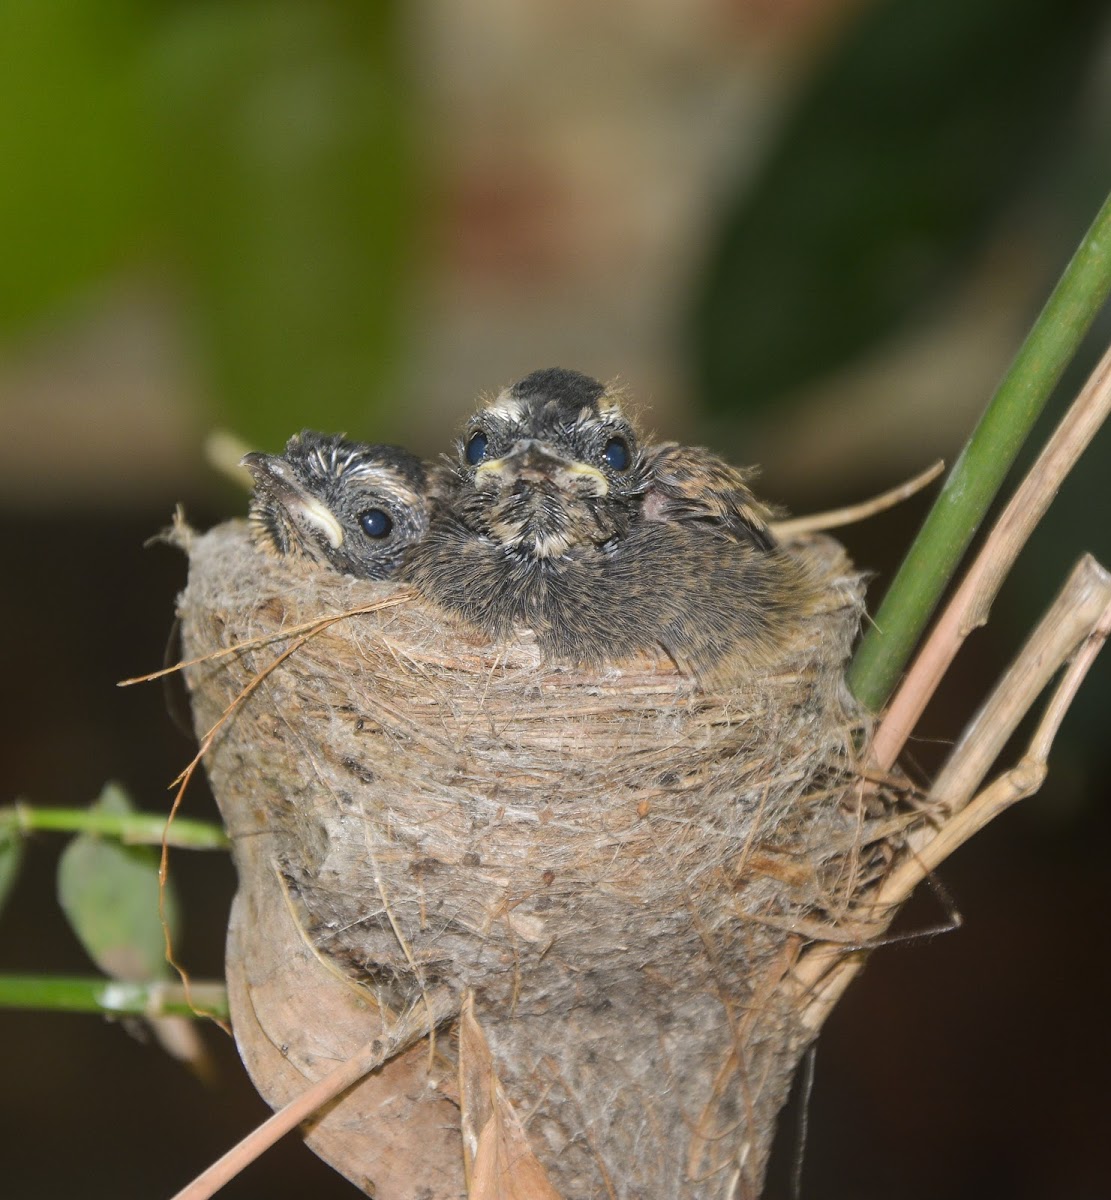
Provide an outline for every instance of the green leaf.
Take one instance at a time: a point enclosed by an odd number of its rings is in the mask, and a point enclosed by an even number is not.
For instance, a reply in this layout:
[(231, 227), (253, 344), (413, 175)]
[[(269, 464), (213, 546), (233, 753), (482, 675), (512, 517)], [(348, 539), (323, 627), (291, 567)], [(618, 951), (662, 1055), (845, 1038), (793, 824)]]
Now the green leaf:
[(890, 0), (868, 5), (835, 52), (813, 76), (757, 178), (738, 193), (713, 251), (694, 314), (693, 349), (703, 397), (719, 414), (757, 410), (857, 355), (871, 343), (895, 330), (960, 274), (974, 249), (1024, 182), (1041, 183), (1102, 40), (1096, 34), (1107, 13), (1104, 0)]
[(161, 135), (160, 171), (167, 236), (192, 300), (201, 345), (207, 355), (219, 421), (260, 447), (276, 448), (304, 424), (358, 435), (375, 427), (374, 414), (383, 410), (398, 353), (402, 280), (411, 221), (399, 37), (395, 4), (308, 4), (284, 0), (230, 5), (222, 1), (180, 6), (150, 63), (152, 101)]
[[(166, 976), (168, 970), (164, 957), (164, 939), (159, 910), (158, 854), (150, 847), (128, 846), (90, 834), (82, 834), (71, 841), (60, 858), (57, 881), (59, 902), (80, 942), (100, 969), (117, 979), (139, 981)], [(109, 783), (93, 806), (95, 811), (122, 814), (134, 811), (124, 790)], [(177, 904), (168, 886), (164, 906), (171, 929), (176, 931)]]

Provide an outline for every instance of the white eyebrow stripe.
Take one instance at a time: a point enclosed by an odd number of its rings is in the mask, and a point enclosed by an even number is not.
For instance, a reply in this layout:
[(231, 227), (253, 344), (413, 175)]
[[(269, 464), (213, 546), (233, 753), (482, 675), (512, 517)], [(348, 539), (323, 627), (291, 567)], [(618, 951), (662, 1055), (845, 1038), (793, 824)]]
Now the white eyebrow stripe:
[(356, 480), (368, 490), (372, 490), (410, 506), (416, 506), (423, 503), (423, 497), (408, 481), (405, 477), (392, 467), (368, 462), (362, 462), (349, 469), (343, 477), (348, 480)]
[(524, 409), (524, 402), (518, 398), (514, 397), (507, 391), (502, 391), (493, 402), (480, 411), (479, 416), (491, 416), (501, 420), (512, 421), (520, 419)]
[(344, 465), (344, 477), (350, 479), (370, 480), (383, 486), (396, 486), (398, 479), (397, 473), (393, 469), (382, 464), (370, 461), (365, 459), (352, 463), (350, 459)]

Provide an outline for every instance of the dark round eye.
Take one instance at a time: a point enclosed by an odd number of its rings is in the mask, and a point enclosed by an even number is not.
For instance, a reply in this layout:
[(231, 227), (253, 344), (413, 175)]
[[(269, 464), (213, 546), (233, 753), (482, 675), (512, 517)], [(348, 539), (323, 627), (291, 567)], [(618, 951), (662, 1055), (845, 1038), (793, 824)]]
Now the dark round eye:
[(466, 444), (465, 451), (465, 457), (468, 464), (475, 465), (481, 461), (486, 455), (488, 444), (488, 437), (479, 429), (472, 434)]
[(369, 538), (381, 539), (389, 535), (393, 528), (393, 519), (384, 511), (377, 508), (372, 508), (360, 514), (358, 520), (363, 531)]
[(620, 472), (625, 471), (630, 466), (631, 456), (629, 446), (623, 438), (613, 437), (606, 442), (602, 457), (611, 468)]

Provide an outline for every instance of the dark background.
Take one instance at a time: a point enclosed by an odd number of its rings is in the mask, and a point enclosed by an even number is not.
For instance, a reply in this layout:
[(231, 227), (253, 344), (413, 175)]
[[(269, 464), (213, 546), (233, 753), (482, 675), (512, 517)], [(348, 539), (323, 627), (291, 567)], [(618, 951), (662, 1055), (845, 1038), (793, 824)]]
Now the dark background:
[[(245, 496), (205, 463), (205, 436), (216, 427), (270, 449), (305, 424), (440, 451), (480, 391), (551, 362), (624, 378), (655, 428), (763, 464), (762, 493), (799, 512), (857, 500), (956, 450), (1111, 181), (1111, 34), (1099, 4), (1068, 0), (802, 0), (789, 4), (625, 0), (605, 9), (532, 0), (515, 7), (320, 3), (68, 3), (0, 5), (0, 531), (4, 551), (0, 803), (83, 806), (114, 778), (147, 810), (161, 812), (194, 745), (172, 724), (160, 684), (117, 690), (116, 680), (161, 665), (185, 560), (163, 544), (144, 548), (181, 500), (198, 527), (244, 512)], [(1111, 1196), (1103, 1150), (1108, 1122), (1107, 770), (1111, 669), (1098, 662), (1062, 731), (1045, 788), (961, 850), (940, 874), (964, 927), (878, 952), (822, 1033), (810, 1110), (804, 1197)], [(97, 1017), (1, 1011), (3, 1195), (168, 1196), (266, 1115), (223, 1033), (206, 1030), (216, 1078), (204, 1084), (151, 1043)], [(1110, 562), (1106, 432), (1068, 483), (1004, 591), (988, 629), (972, 637), (908, 751), (910, 769), (925, 779), (1083, 549)], [(54, 899), (60, 837), (37, 835), (0, 919), (0, 973), (93, 972)], [(224, 855), (176, 852), (172, 867), (187, 911), (181, 953), (196, 978), (216, 976), (234, 875)], [(226, 1190), (230, 1196), (352, 1195), (350, 1187), (290, 1139)], [(843, 534), (856, 562), (874, 573), (873, 608), (927, 507), (922, 497)], [(1059, 412), (1111, 335), (1104, 315), (1054, 406)], [(903, 915), (904, 931), (944, 922), (945, 902), (926, 892)], [(786, 1196), (793, 1135), (785, 1128), (768, 1195)], [(186, 797), (188, 816), (216, 816), (202, 779)]]

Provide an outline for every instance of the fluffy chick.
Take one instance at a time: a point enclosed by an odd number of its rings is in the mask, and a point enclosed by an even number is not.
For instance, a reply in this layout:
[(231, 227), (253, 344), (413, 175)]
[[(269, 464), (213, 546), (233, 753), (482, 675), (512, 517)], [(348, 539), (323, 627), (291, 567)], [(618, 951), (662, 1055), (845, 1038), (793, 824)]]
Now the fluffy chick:
[[(619, 658), (651, 642), (643, 630), (660, 626), (662, 598), (644, 563), (624, 552), (629, 531), (639, 522), (646, 463), (634, 428), (602, 384), (577, 372), (555, 368), (535, 372), (507, 388), (470, 419), (443, 474), (443, 495), (434, 510), (428, 534), (411, 552), (404, 575), (430, 599), (496, 638), (506, 637), (517, 622), (532, 628), (546, 656), (588, 664)], [(665, 527), (658, 523), (655, 537), (663, 538)]]
[(383, 579), (395, 573), (407, 549), (425, 536), (429, 519), (428, 474), (420, 460), (399, 446), (358, 444), (341, 436), (304, 431), (290, 438), (282, 455), (249, 452), (242, 461), (256, 481), (248, 515), (256, 544), (273, 554), (303, 557), (327, 565), (341, 572), (369, 579)]
[(767, 526), (767, 511), (754, 499), (744, 475), (708, 451), (671, 444), (644, 446), (613, 395), (598, 382), (574, 371), (551, 369), (530, 374), (501, 393), (469, 421), (445, 474), (442, 500), (435, 506), (427, 537), (410, 552), (404, 574), (430, 599), (500, 639), (519, 622), (532, 628), (544, 653), (555, 659), (589, 664), (615, 660), (654, 645), (662, 645), (682, 669), (710, 685), (772, 662), (810, 604), (811, 589), (799, 564), (777, 546)]

